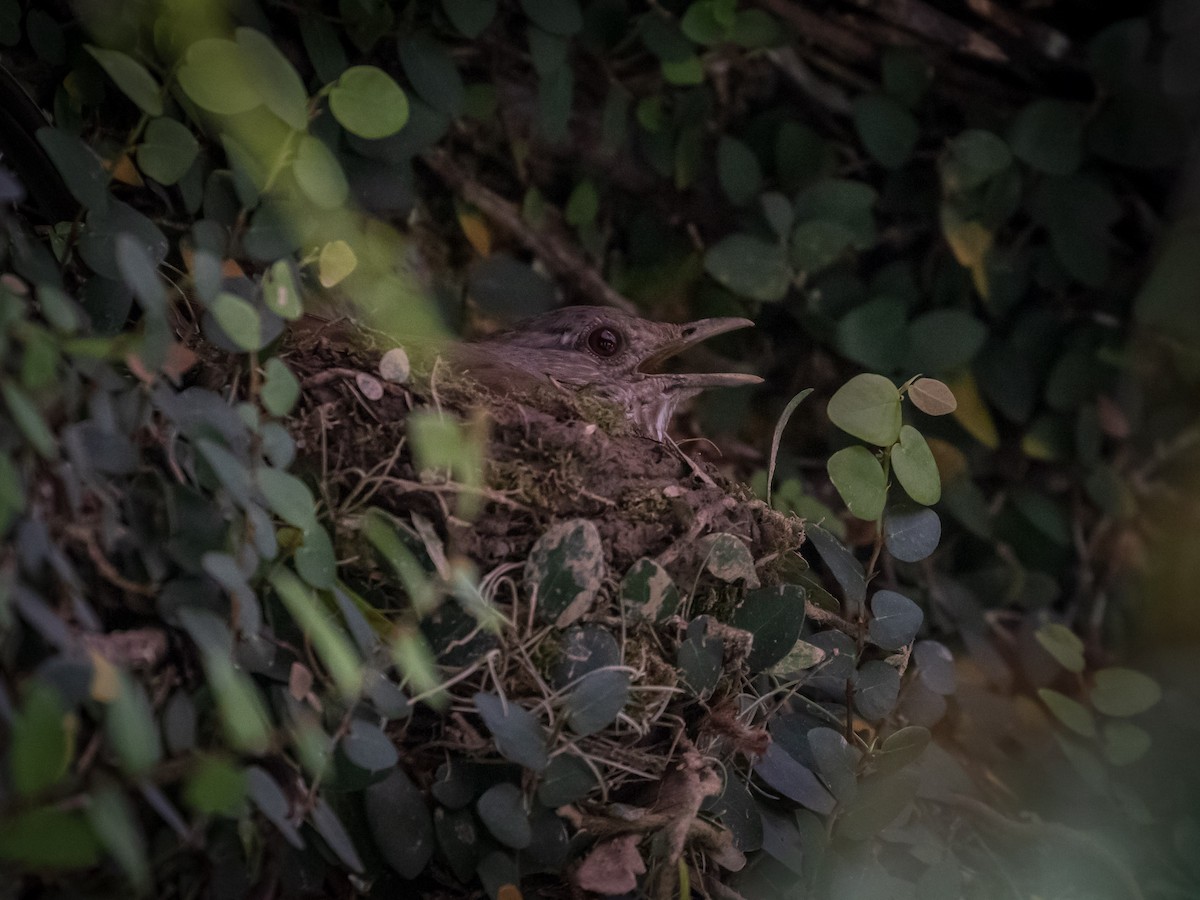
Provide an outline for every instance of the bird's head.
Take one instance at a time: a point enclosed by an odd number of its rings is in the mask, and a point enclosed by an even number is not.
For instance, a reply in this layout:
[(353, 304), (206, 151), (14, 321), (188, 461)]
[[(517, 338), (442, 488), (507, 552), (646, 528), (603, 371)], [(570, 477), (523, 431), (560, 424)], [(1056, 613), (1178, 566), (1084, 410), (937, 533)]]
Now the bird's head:
[(459, 367), (485, 384), (519, 385), (530, 380), (555, 383), (576, 390), (586, 390), (624, 408), (627, 416), (645, 434), (663, 440), (670, 419), (679, 403), (708, 388), (757, 384), (763, 379), (746, 373), (663, 373), (655, 371), (663, 361), (711, 337), (754, 324), (745, 318), (710, 318), (682, 324), (655, 322), (605, 307), (577, 306), (564, 308), (524, 320), (511, 329), (461, 347), (456, 356)]

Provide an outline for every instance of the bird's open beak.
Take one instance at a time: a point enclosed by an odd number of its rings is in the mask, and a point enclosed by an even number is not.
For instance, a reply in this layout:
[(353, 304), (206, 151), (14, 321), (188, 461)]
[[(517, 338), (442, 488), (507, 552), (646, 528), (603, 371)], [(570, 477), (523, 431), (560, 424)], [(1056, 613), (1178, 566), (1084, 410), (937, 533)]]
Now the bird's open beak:
[[(678, 337), (668, 341), (645, 359), (638, 367), (639, 371), (652, 370), (665, 360), (711, 338), (731, 331), (753, 326), (753, 320), (737, 317), (722, 317), (699, 320), (682, 326)], [(763, 379), (755, 375), (743, 373), (687, 373), (673, 374), (655, 373), (649, 375), (665, 389), (698, 391), (710, 388), (742, 386), (761, 383)]]

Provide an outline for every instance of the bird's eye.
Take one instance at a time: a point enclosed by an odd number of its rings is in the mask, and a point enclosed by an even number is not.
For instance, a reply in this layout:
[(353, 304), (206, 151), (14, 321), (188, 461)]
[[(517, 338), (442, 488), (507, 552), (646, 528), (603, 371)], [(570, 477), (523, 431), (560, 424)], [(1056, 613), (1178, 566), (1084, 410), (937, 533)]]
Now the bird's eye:
[(601, 326), (592, 330), (587, 336), (586, 340), (588, 348), (597, 355), (604, 358), (609, 358), (613, 356), (621, 349), (622, 341), (620, 333), (610, 327)]

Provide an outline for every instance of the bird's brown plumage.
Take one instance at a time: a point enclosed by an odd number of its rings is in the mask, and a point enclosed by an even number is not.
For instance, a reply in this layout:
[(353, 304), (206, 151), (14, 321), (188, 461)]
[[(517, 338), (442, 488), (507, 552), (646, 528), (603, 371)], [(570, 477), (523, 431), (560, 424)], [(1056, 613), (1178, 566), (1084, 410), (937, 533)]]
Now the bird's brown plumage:
[(460, 345), (451, 353), (456, 367), (486, 386), (498, 389), (520, 389), (551, 383), (571, 390), (587, 391), (619, 407), (639, 431), (660, 441), (665, 439), (669, 421), (681, 402), (708, 388), (761, 383), (759, 376), (741, 373), (658, 373), (646, 370), (710, 337), (754, 324), (743, 318), (711, 318), (680, 324), (656, 322), (604, 307), (574, 305), (524, 320), (511, 329), (478, 341)]

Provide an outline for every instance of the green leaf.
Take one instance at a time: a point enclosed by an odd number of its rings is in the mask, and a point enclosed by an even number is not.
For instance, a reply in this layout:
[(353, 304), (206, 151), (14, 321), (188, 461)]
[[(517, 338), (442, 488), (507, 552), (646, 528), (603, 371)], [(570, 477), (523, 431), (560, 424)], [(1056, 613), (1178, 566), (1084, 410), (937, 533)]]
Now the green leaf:
[(285, 607), (312, 642), (318, 656), (329, 672), (343, 698), (356, 698), (361, 691), (363, 680), (361, 662), (340, 625), (334, 623), (326, 607), (320, 603), (312, 590), (286, 568), (278, 567), (270, 574), (269, 580)]
[(319, 81), (325, 83), (335, 80), (348, 66), (346, 54), (339, 32), (318, 9), (306, 9), (299, 13), (299, 28), (305, 50)]
[(264, 366), (264, 380), (260, 398), (268, 412), (277, 417), (285, 417), (294, 406), (300, 396), (300, 383), (285, 363), (277, 357), (271, 357)]
[(564, 36), (571, 36), (579, 32), (583, 25), (583, 15), (577, 0), (520, 0), (520, 4), (525, 13), (535, 25), (552, 34)]
[(1079, 673), (1085, 669), (1084, 645), (1081, 639), (1070, 629), (1064, 625), (1056, 623), (1049, 623), (1037, 629), (1035, 635), (1038, 642), (1059, 664), (1069, 671)]
[(577, 519), (561, 523), (551, 528), (535, 542), (527, 560), (524, 572), (525, 584), (535, 599), (539, 616), (545, 621), (553, 622), (558, 628), (564, 628), (590, 610), (605, 577), (605, 566), (603, 548), (598, 530), (591, 520)]
[(857, 517), (869, 521), (876, 521), (883, 512), (887, 495), (887, 479), (880, 462), (871, 451), (864, 447), (856, 445), (844, 448), (831, 456), (826, 464), (829, 477), (851, 513)]
[(318, 797), (309, 818), (312, 825), (344, 866), (353, 872), (362, 873), (364, 868), (353, 841), (344, 825), (323, 795)]
[(162, 749), (158, 726), (144, 686), (122, 671), (119, 678), (119, 693), (106, 707), (104, 726), (107, 740), (114, 750), (125, 772), (130, 775), (142, 774), (159, 762), (162, 756)]
[(413, 692), (423, 694), (424, 702), (436, 709), (445, 705), (445, 695), (441, 688), (441, 679), (435, 656), (423, 634), (415, 629), (401, 629), (392, 641), (392, 656), (401, 673)]
[(643, 557), (633, 564), (622, 580), (620, 587), (620, 595), (624, 603), (630, 604), (630, 612), (647, 620), (661, 622), (675, 614), (680, 600), (680, 593), (667, 571), (653, 559)]
[(55, 438), (35, 404), (14, 381), (7, 379), (0, 383), (0, 392), (11, 416), (18, 429), (33, 448), (43, 459), (52, 460), (57, 454), (57, 443)]
[(875, 370), (892, 372), (899, 369), (907, 349), (908, 308), (904, 301), (891, 296), (881, 296), (853, 308), (840, 319), (836, 331), (837, 349), (847, 358)]
[(729, 624), (753, 634), (753, 644), (745, 662), (751, 674), (770, 668), (783, 658), (793, 647), (799, 638), (805, 617), (805, 590), (791, 583), (749, 591), (729, 619)]
[(376, 508), (371, 508), (364, 518), (362, 533), (389, 564), (399, 577), (410, 602), (419, 617), (435, 610), (438, 600), (436, 590), (413, 552), (405, 543), (390, 516)]
[(536, 772), (544, 771), (549, 763), (546, 734), (539, 722), (531, 713), (511, 701), (505, 702), (498, 695), (481, 692), (474, 695), (473, 699), (481, 717), (495, 739), (497, 751), (505, 758)]
[(1150, 709), (1160, 701), (1162, 694), (1161, 688), (1155, 680), (1140, 672), (1128, 668), (1110, 667), (1098, 671), (1095, 676), (1095, 683), (1091, 691), (1090, 698), (1097, 711), (1109, 716), (1126, 717), (1140, 714)]
[(611, 725), (629, 701), (631, 676), (628, 671), (611, 668), (604, 668), (586, 673), (564, 699), (568, 727), (577, 735), (584, 736), (596, 733)]
[(791, 234), (789, 248), (789, 259), (798, 270), (809, 275), (815, 274), (836, 262), (852, 247), (858, 242), (856, 233), (844, 223), (821, 220), (811, 220), (797, 223)]
[(839, 223), (849, 229), (855, 236), (854, 247), (861, 250), (870, 248), (876, 242), (876, 228), (873, 211), (877, 196), (873, 188), (862, 182), (845, 179), (825, 178), (807, 187), (797, 195), (795, 206), (796, 222), (821, 221)]
[(955, 692), (957, 680), (953, 656), (945, 645), (936, 641), (924, 640), (917, 643), (913, 649), (913, 658), (918, 668), (918, 674), (923, 684), (931, 690), (943, 696), (950, 696)]
[(768, 242), (748, 234), (735, 233), (727, 236), (707, 250), (704, 260), (705, 270), (719, 283), (740, 295), (765, 302), (779, 301), (786, 295), (793, 276), (783, 249), (779, 244)]
[(294, 131), (304, 131), (308, 124), (308, 96), (301, 78), (291, 63), (271, 38), (254, 28), (240, 27), (235, 30), (235, 41), (243, 52), (242, 56), (247, 73), (255, 90), (269, 110), (281, 119)]
[(203, 815), (217, 815), (235, 818), (244, 815), (247, 810), (247, 779), (243, 769), (229, 759), (219, 756), (201, 755), (187, 778), (184, 788), (184, 799), (188, 806)]
[(715, 3), (702, 1), (689, 3), (686, 11), (680, 21), (680, 27), (684, 35), (694, 42), (705, 45), (714, 45), (725, 41), (729, 30), (729, 24), (718, 21), (715, 11)]
[(272, 511), (287, 523), (305, 531), (315, 527), (317, 523), (314, 498), (305, 483), (295, 476), (275, 468), (263, 466), (256, 470), (256, 482)]
[(395, 744), (379, 726), (362, 718), (354, 718), (341, 743), (341, 748), (346, 757), (351, 763), (368, 772), (375, 773), (393, 769), (398, 761), (398, 753)]
[(987, 325), (966, 311), (959, 309), (939, 309), (924, 313), (913, 320), (908, 327), (908, 351), (905, 356), (905, 367), (912, 371), (942, 373), (961, 368), (973, 359), (982, 347), (988, 336)]
[(991, 132), (979, 129), (971, 129), (963, 132), (948, 143), (940, 162), (940, 171), (944, 189), (949, 194), (963, 193), (974, 189), (1009, 167), (1012, 161), (1012, 155), (1007, 143)]
[(856, 672), (853, 679), (854, 706), (863, 717), (870, 721), (879, 721), (888, 716), (895, 707), (899, 695), (900, 679), (899, 673), (893, 666), (881, 660), (870, 660), (862, 665)]
[(837, 821), (837, 834), (841, 837), (856, 841), (869, 840), (894, 821), (916, 797), (921, 779), (916, 772), (899, 771), (892, 773), (879, 773), (868, 776), (861, 781), (854, 799), (848, 803)]
[(59, 692), (41, 680), (31, 679), (25, 687), (20, 708), (13, 715), (9, 730), (8, 763), (13, 788), (20, 796), (30, 796), (57, 785), (66, 774), (74, 753), (76, 724), (75, 717), (65, 710)]
[(24, 867), (34, 869), (69, 870), (90, 868), (99, 862), (101, 848), (94, 832), (81, 811), (48, 807), (28, 810), (8, 816), (0, 824), (0, 859)]
[(778, 742), (772, 741), (765, 754), (754, 767), (754, 772), (770, 787), (799, 804), (820, 814), (828, 814), (836, 807), (836, 800), (808, 767), (804, 766), (786, 751)]
[(822, 726), (810, 729), (806, 736), (818, 772), (840, 803), (847, 803), (857, 794), (857, 767), (862, 755), (857, 748), (850, 746), (843, 736), (831, 728)]
[(794, 223), (794, 211), (790, 200), (783, 194), (777, 191), (767, 191), (760, 195), (759, 200), (764, 217), (778, 237), (784, 238), (788, 236)]
[(209, 307), (212, 314), (225, 335), (238, 347), (247, 352), (261, 349), (264, 345), (262, 325), (259, 313), (251, 303), (228, 291), (220, 291)]
[(465, 94), (463, 80), (453, 59), (444, 45), (424, 33), (401, 38), (398, 45), (400, 62), (415, 92), (433, 108), (453, 118), (462, 114)]
[(570, 59), (571, 43), (569, 38), (551, 34), (533, 25), (527, 32), (529, 50), (534, 68), (540, 78), (549, 78), (567, 66)]
[(190, 170), (199, 152), (199, 145), (192, 133), (185, 125), (169, 117), (159, 117), (149, 121), (136, 152), (137, 162), (144, 174), (164, 185), (174, 185)]
[(143, 241), (136, 235), (121, 231), (116, 237), (115, 248), (117, 265), (123, 281), (132, 292), (147, 315), (160, 319), (166, 315), (167, 299), (166, 290), (159, 276), (156, 263), (147, 250)]
[(1051, 175), (1069, 175), (1079, 168), (1083, 155), (1083, 134), (1088, 110), (1083, 105), (1054, 99), (1043, 98), (1030, 103), (1019, 112), (1009, 129), (1008, 142), (1014, 154), (1035, 169)]
[(345, 71), (331, 89), (329, 95), (330, 108), (337, 121), (348, 131), (360, 137), (374, 139), (387, 137), (399, 131), (409, 119), (409, 104), (405, 93), (387, 73), (373, 66), (354, 66)]
[(941, 521), (937, 513), (930, 509), (909, 504), (893, 504), (886, 509), (883, 522), (883, 528), (885, 545), (893, 557), (903, 562), (917, 562), (930, 556), (939, 545), (941, 533)]
[(574, 77), (572, 68), (565, 66), (544, 77), (539, 79), (537, 101), (537, 128), (541, 135), (550, 143), (560, 143), (567, 137), (571, 116), (574, 93)]
[(337, 569), (337, 562), (331, 540), (323, 527), (316, 525), (311, 527), (304, 533), (302, 546), (296, 551), (295, 558), (296, 569), (305, 582), (320, 590), (330, 590), (336, 585)]
[(1102, 728), (1102, 746), (1104, 755), (1110, 764), (1117, 766), (1129, 765), (1144, 757), (1151, 747), (1152, 741), (1150, 734), (1135, 724), (1121, 720), (1105, 722)]
[(387, 863), (403, 878), (411, 880), (419, 876), (431, 859), (435, 849), (433, 821), (423, 793), (401, 768), (396, 768), (384, 780), (366, 787), (363, 799), (367, 823), (376, 846)]
[(564, 217), (569, 224), (577, 228), (591, 225), (595, 220), (599, 210), (599, 192), (594, 181), (589, 178), (585, 178), (576, 185), (568, 199), (564, 213)]
[(301, 190), (317, 207), (328, 210), (338, 208), (346, 202), (349, 194), (349, 186), (339, 161), (322, 140), (305, 134), (300, 140), (296, 156), (293, 162), (293, 174)]
[(774, 170), (779, 181), (781, 190), (796, 191), (832, 172), (838, 163), (834, 149), (814, 128), (788, 119), (781, 124), (776, 138), (774, 150)]
[(847, 600), (858, 604), (865, 599), (866, 581), (863, 567), (850, 550), (829, 531), (814, 523), (809, 523), (807, 527), (807, 537), (844, 592)]
[(304, 847), (304, 842), (290, 816), (290, 804), (287, 796), (268, 772), (260, 766), (255, 765), (246, 768), (246, 777), (249, 795), (255, 806), (279, 831), (293, 847), (300, 849)]
[[(202, 658), (208, 684), (213, 693), (226, 737), (233, 748), (255, 755), (265, 753), (271, 743), (271, 729), (261, 698), (248, 676), (234, 667), (228, 653), (206, 647)], [(182, 616), (184, 626), (192, 633), (188, 620)]]
[(872, 760), (881, 772), (895, 772), (919, 759), (931, 742), (932, 736), (929, 730), (921, 726), (912, 725), (900, 729), (887, 737), (872, 755)]
[(726, 533), (717, 533), (704, 536), (698, 543), (698, 548), (703, 555), (705, 569), (718, 579), (730, 583), (741, 579), (747, 587), (757, 588), (760, 584), (756, 571), (755, 562), (749, 548), (744, 541), (734, 535)]
[(909, 598), (897, 592), (888, 590), (880, 590), (875, 593), (871, 600), (872, 617), (869, 626), (868, 632), (870, 640), (884, 649), (897, 650), (913, 642), (924, 619), (924, 614), (920, 607)]
[(835, 425), (855, 437), (881, 447), (889, 447), (896, 442), (900, 435), (901, 425), (901, 396), (895, 385), (888, 379), (880, 375), (865, 373), (854, 377), (839, 389), (830, 399), (827, 410), (828, 417)]
[(497, 11), (498, 0), (442, 0), (441, 5), (448, 18), (455, 28), (467, 38), (472, 39), (479, 37), (492, 21)]
[(764, 48), (779, 44), (784, 38), (783, 32), (779, 24), (773, 16), (765, 10), (750, 8), (737, 11), (728, 37), (739, 46), (748, 49)]
[(216, 37), (197, 40), (189, 46), (177, 75), (180, 87), (196, 105), (207, 111), (224, 115), (233, 115), (251, 110), (262, 104), (263, 99), (252, 76), (243, 45), (230, 40)]
[(116, 786), (105, 786), (93, 791), (88, 797), (87, 816), (94, 833), (127, 875), (136, 893), (143, 894), (150, 888), (152, 880), (145, 839), (134, 808), (125, 795)]
[(161, 86), (142, 64), (124, 53), (85, 44), (85, 48), (97, 61), (122, 92), (146, 113), (152, 116), (160, 116), (163, 111)]
[(734, 205), (741, 206), (746, 204), (760, 193), (762, 182), (762, 170), (757, 157), (747, 144), (729, 135), (722, 135), (718, 143), (716, 152), (718, 180), (726, 195)]
[(912, 426), (904, 425), (900, 431), (899, 442), (891, 448), (891, 467), (897, 479), (912, 499), (928, 507), (941, 499), (941, 484), (939, 472), (931, 450), (923, 435)]
[[(24, 510), (26, 501), (25, 487), (18, 471), (7, 453), (0, 453), (0, 537), (3, 537), (8, 528), (16, 517)], [(4, 608), (0, 602), (0, 609)]]
[(695, 696), (702, 699), (708, 697), (719, 683), (722, 670), (724, 643), (720, 636), (709, 632), (710, 617), (701, 615), (688, 624), (686, 639), (679, 646), (676, 657), (676, 663), (683, 681)]
[(37, 139), (51, 159), (73, 197), (88, 210), (105, 210), (109, 201), (108, 183), (109, 177), (100, 160), (91, 149), (76, 136), (58, 128), (44, 127), (37, 130)]
[(702, 62), (698, 56), (692, 56), (681, 61), (675, 62), (664, 61), (660, 64), (664, 78), (669, 84), (680, 86), (694, 86), (704, 83), (704, 70)]
[(567, 804), (576, 802), (586, 796), (597, 786), (596, 777), (592, 769), (581, 759), (568, 753), (563, 753), (553, 758), (543, 773), (537, 792), (538, 801), (547, 808), (554, 809)]
[(1097, 734), (1095, 719), (1091, 711), (1080, 703), (1058, 692), (1048, 688), (1042, 688), (1037, 691), (1039, 697), (1055, 717), (1070, 730), (1086, 738), (1094, 738)]
[(288, 259), (281, 259), (274, 262), (263, 276), (262, 287), (263, 299), (267, 309), (284, 319), (291, 321), (298, 320), (303, 312), (302, 298), (295, 279), (292, 265)]
[(868, 153), (885, 168), (894, 169), (899, 168), (909, 161), (916, 146), (920, 133), (916, 120), (908, 110), (897, 100), (885, 94), (869, 94), (859, 97), (854, 103), (854, 122), (860, 138)]

